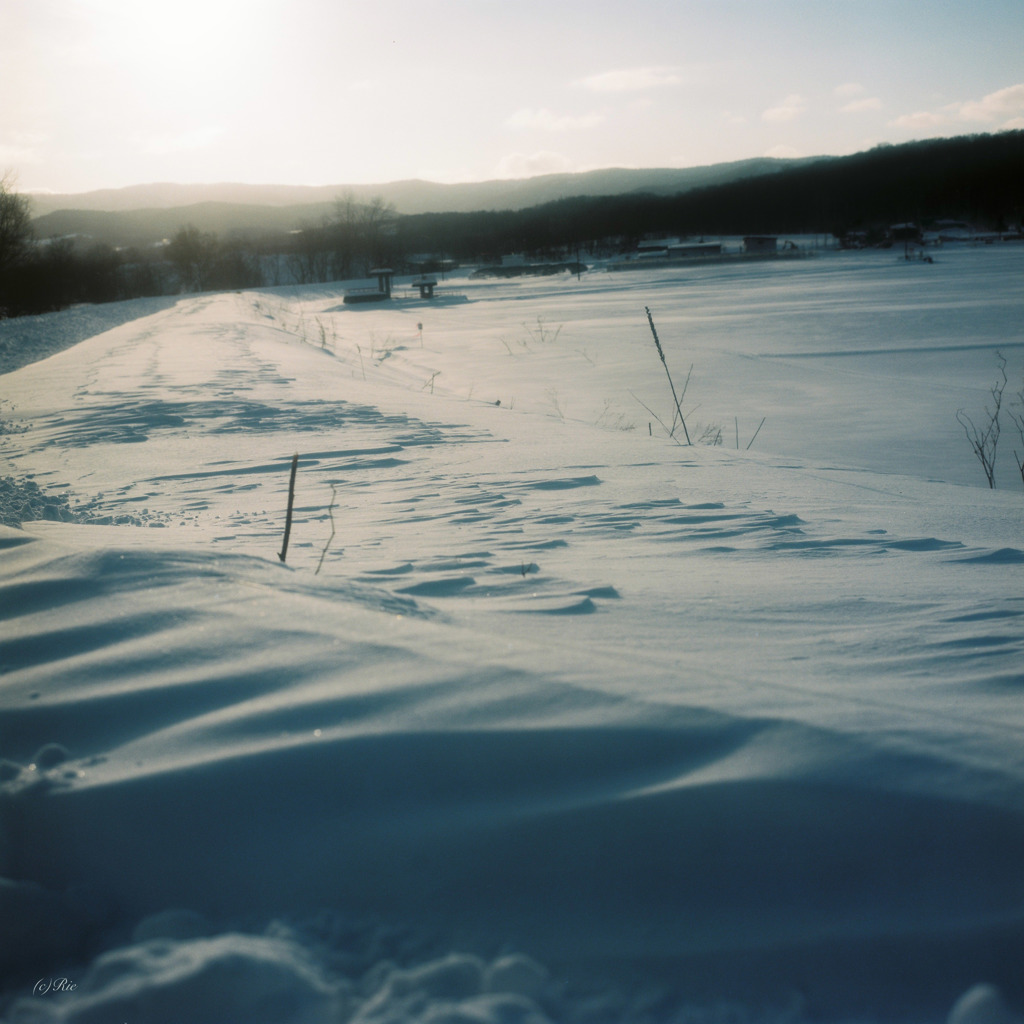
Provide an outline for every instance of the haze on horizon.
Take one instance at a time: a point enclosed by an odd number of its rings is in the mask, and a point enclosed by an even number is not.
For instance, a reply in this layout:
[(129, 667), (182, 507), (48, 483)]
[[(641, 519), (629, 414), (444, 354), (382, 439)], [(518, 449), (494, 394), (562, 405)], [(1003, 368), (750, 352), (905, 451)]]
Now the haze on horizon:
[(1024, 128), (1024, 5), (1017, 0), (859, 0), (679, 0), (589, 1), (381, 0), (373, 4), (306, 0), (5, 0), (0, 49), (0, 171), (11, 170), (21, 191), (81, 192), (148, 182), (290, 184), (379, 183), (414, 178), (450, 183), (612, 167), (688, 167), (761, 156), (845, 155), (880, 143)]

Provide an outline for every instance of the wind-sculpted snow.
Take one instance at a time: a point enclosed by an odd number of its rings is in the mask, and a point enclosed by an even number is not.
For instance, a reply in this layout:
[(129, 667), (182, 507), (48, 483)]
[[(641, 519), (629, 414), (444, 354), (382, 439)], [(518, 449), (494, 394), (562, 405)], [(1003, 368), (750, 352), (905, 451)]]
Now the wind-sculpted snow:
[[(678, 958), (673, 974), (683, 991), (701, 991), (697, 963), (716, 953), (735, 958), (738, 990), (795, 961), (814, 971), (818, 985), (870, 984), (878, 943), (911, 958), (921, 933), (953, 978), (991, 966), (980, 952), (995, 934), (1020, 928), (1018, 868), (1024, 849), (1020, 796), (997, 764), (972, 765), (886, 737), (837, 731), (764, 715), (736, 715), (653, 699), (639, 686), (614, 695), (605, 676), (595, 687), (484, 658), (468, 636), (448, 654), (424, 654), (446, 641), (416, 607), (358, 585), (298, 582), (287, 568), (242, 556), (102, 550), (87, 556), (38, 540), (6, 547), (3, 602), (18, 639), (8, 643), (2, 744), (9, 761), (5, 828), (17, 827), (5, 871), (51, 894), (86, 885), (129, 922), (175, 906), (196, 906), (220, 920), (329, 906), (406, 921), (426, 931), (440, 920), (478, 949), (498, 921), (502, 938), (550, 963)], [(44, 769), (38, 752), (43, 737), (61, 740), (68, 757)]]
[(84, 340), (123, 324), (174, 306), (179, 298), (162, 296), (92, 305), (80, 305), (68, 310), (55, 313), (0, 320), (0, 365), (7, 372), (58, 353)]
[[(1011, 1020), (1024, 1006), (1024, 766), (1020, 753), (1024, 612), (1020, 494), (937, 482), (785, 451), (680, 445), (607, 413), (631, 389), (651, 405), (664, 398), (663, 370), (641, 339), (648, 288), (671, 325), (693, 316), (691, 290), (775, 285), (778, 268), (761, 277), (671, 281), (652, 273), (605, 280), (466, 283), (470, 302), (436, 310), (338, 310), (338, 290), (197, 297), (2, 378), (21, 425), (0, 440), (17, 493), (60, 495), (71, 515), (0, 528), (0, 896), (3, 1018), (13, 1021), (296, 1021), (671, 1022), (687, 1020), (954, 1021)], [(299, 453), (291, 547), (279, 558), (292, 454)], [(823, 272), (791, 266), (793, 308)], [(537, 319), (566, 325), (550, 344), (516, 326)], [(824, 386), (816, 368), (792, 381), (799, 391)]]

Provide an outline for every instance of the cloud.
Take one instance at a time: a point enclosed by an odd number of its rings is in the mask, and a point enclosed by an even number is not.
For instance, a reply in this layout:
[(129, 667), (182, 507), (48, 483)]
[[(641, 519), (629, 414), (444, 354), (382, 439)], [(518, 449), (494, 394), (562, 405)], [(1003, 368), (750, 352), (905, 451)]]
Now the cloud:
[(634, 92), (681, 85), (684, 81), (679, 68), (671, 66), (649, 66), (636, 68), (612, 70), (577, 80), (574, 85), (596, 92), (607, 93)]
[(776, 122), (793, 120), (803, 113), (807, 107), (807, 102), (805, 98), (797, 94), (791, 94), (774, 107), (766, 109), (761, 116), (764, 121)]
[(881, 109), (884, 105), (878, 96), (866, 96), (867, 90), (863, 84), (856, 82), (849, 82), (834, 86), (833, 95), (838, 99), (847, 101), (840, 108), (841, 112), (854, 113)]
[(150, 136), (143, 141), (143, 148), (149, 155), (162, 155), (205, 148), (213, 143), (225, 133), (222, 127), (211, 125), (185, 131), (177, 134), (165, 134)]
[(1000, 130), (1010, 130), (1020, 126), (1024, 119), (1024, 83), (1019, 83), (988, 94), (978, 100), (960, 101), (946, 105), (934, 111), (920, 111), (898, 117), (890, 122), (891, 126), (914, 129), (933, 129), (962, 124), (983, 124), (993, 126)]
[(889, 126), (907, 128), (914, 130), (928, 130), (948, 125), (952, 122), (949, 117), (925, 111), (920, 111), (912, 114), (902, 115), (890, 121)]
[(604, 120), (603, 114), (593, 113), (580, 116), (557, 115), (545, 108), (537, 109), (524, 108), (515, 112), (506, 120), (506, 124), (511, 127), (525, 129), (535, 129), (554, 132), (569, 130), (582, 130), (594, 127)]
[(1024, 114), (1024, 83), (1020, 83), (986, 95), (979, 101), (971, 101), (953, 105), (956, 109), (956, 115), (959, 120), (986, 122), (992, 122)]
[(777, 145), (765, 151), (764, 156), (771, 158), (791, 159), (802, 157), (804, 154), (792, 147), (785, 145)]
[(496, 178), (524, 178), (543, 174), (569, 172), (577, 169), (571, 160), (563, 155), (547, 151), (543, 151), (530, 154), (516, 153), (508, 154), (499, 161), (496, 171)]
[(842, 112), (855, 113), (873, 110), (881, 109), (883, 105), (881, 99), (877, 97), (865, 97), (865, 98), (854, 100), (844, 105), (840, 108)]

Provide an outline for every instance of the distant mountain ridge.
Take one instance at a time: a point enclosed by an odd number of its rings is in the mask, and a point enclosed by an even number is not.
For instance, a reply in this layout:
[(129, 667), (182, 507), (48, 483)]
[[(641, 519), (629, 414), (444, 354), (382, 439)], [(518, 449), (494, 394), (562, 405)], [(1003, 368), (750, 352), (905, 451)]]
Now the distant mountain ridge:
[(73, 194), (31, 194), (33, 213), (38, 218), (63, 210), (120, 212), (188, 207), (203, 203), (222, 203), (251, 206), (293, 207), (331, 203), (338, 196), (350, 192), (358, 198), (381, 197), (394, 204), (400, 215), (433, 212), (471, 212), (496, 209), (519, 209), (566, 197), (581, 195), (609, 195), (641, 191), (668, 194), (792, 167), (806, 161), (769, 158), (758, 158), (696, 167), (643, 169), (611, 168), (586, 172), (550, 174), (520, 179), (497, 179), (479, 182), (448, 184), (412, 179), (379, 184), (344, 184), (317, 186), (263, 185), (236, 183), (193, 184), (155, 183)]
[(294, 230), (322, 224), (339, 197), (349, 193), (359, 202), (379, 197), (396, 208), (401, 235), (411, 251), (499, 251), (507, 245), (549, 248), (584, 239), (631, 236), (654, 231), (682, 234), (841, 232), (946, 217), (1000, 230), (1019, 225), (1024, 202), (1024, 130), (880, 146), (849, 156), (787, 160), (763, 158), (684, 169), (604, 169), (587, 172), (450, 185), (414, 180), (372, 185), (300, 186), (225, 184), (201, 185), (156, 184), (70, 196), (33, 196), (35, 235), (41, 239), (75, 236), (84, 244), (103, 243), (116, 247), (143, 247), (173, 236), (190, 224), (202, 231), (281, 246), (281, 238)]

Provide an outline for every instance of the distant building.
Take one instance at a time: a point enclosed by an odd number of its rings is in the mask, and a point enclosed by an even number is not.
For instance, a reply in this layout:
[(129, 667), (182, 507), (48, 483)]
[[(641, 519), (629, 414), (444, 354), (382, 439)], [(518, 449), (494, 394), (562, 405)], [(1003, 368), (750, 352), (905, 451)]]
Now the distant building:
[(865, 230), (852, 230), (844, 233), (839, 239), (839, 247), (845, 249), (862, 249), (867, 247), (868, 243), (868, 232)]
[(744, 251), (748, 254), (773, 254), (777, 252), (777, 236), (745, 236), (743, 240), (744, 246)]
[(945, 219), (936, 222), (935, 228), (939, 242), (969, 242), (974, 240), (976, 233), (970, 224), (960, 221)]
[(667, 250), (670, 258), (702, 258), (722, 255), (722, 244), (718, 242), (694, 242), (670, 245)]
[(922, 236), (921, 229), (914, 223), (908, 222), (892, 225), (889, 230), (889, 236), (893, 242), (918, 243), (922, 242)]
[(647, 253), (666, 250), (672, 246), (680, 243), (678, 237), (666, 238), (667, 237), (656, 238), (646, 237), (637, 243), (637, 251), (641, 253)]

